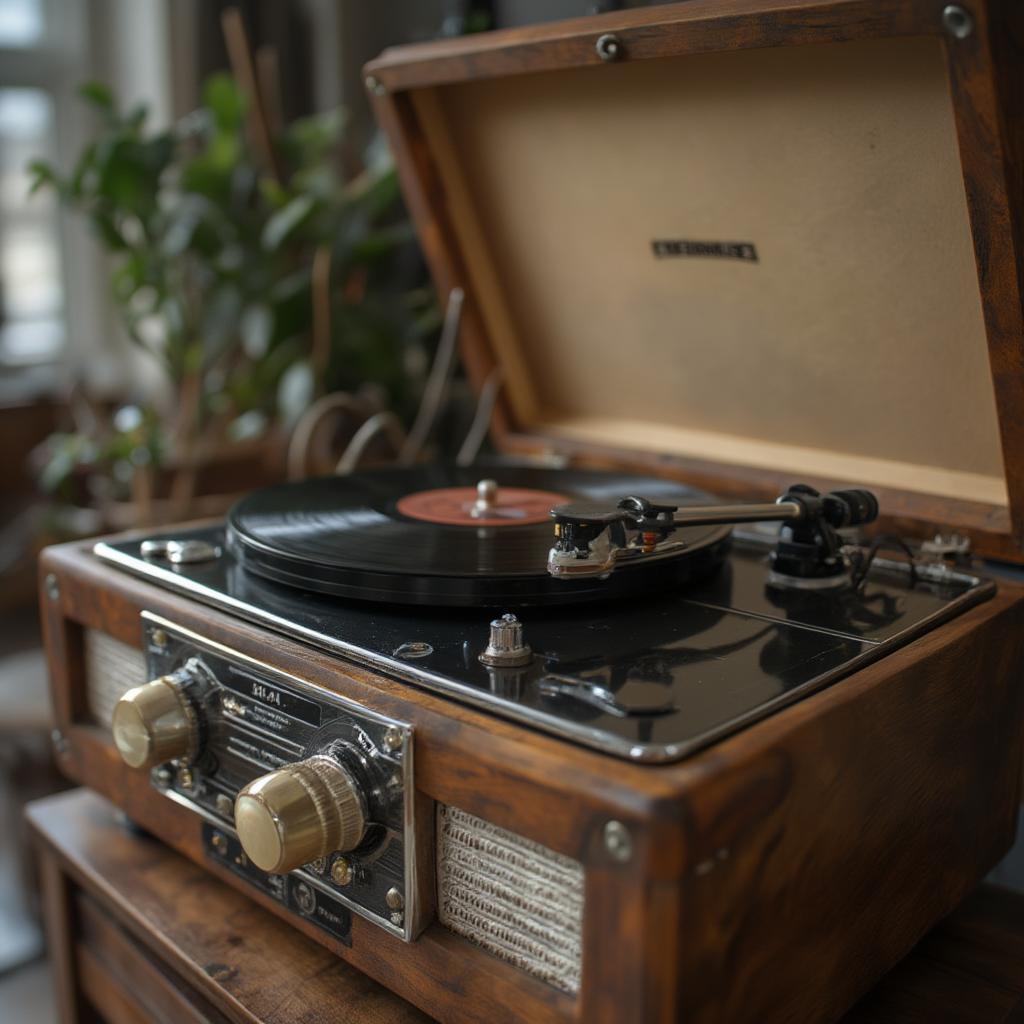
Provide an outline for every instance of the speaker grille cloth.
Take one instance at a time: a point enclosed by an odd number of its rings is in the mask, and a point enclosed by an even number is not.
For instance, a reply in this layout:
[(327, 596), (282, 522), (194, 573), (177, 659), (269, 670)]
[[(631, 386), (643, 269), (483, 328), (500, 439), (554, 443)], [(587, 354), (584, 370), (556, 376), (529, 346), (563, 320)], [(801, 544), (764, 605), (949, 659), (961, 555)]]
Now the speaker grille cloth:
[(89, 709), (95, 722), (107, 728), (111, 726), (111, 717), (115, 705), (125, 691), (146, 682), (146, 662), (142, 651), (95, 629), (86, 629), (84, 638), (87, 696)]
[(437, 809), (438, 915), (442, 923), (500, 958), (570, 994), (579, 991), (583, 897), (583, 865), (563, 855), (453, 807), (439, 804)]

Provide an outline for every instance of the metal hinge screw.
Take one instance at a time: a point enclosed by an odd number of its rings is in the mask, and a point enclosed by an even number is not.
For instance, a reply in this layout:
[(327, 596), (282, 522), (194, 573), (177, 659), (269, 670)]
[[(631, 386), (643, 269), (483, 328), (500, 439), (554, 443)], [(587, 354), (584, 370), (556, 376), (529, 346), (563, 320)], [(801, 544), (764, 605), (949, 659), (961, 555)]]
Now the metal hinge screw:
[(612, 62), (618, 60), (623, 54), (624, 50), (620, 39), (613, 33), (605, 33), (598, 38), (595, 45), (596, 53), (601, 60), (607, 62)]
[(375, 96), (382, 96), (386, 94), (386, 88), (382, 82), (374, 76), (366, 76), (365, 83), (366, 88)]
[(60, 587), (58, 578), (54, 573), (48, 573), (44, 581), (45, 591), (48, 597), (52, 601), (57, 601), (60, 596)]
[(402, 746), (404, 738), (402, 730), (394, 726), (390, 726), (386, 730), (383, 736), (383, 744), (386, 750), (393, 752), (399, 750)]
[(392, 887), (387, 892), (385, 898), (386, 905), (391, 912), (389, 916), (391, 923), (397, 926), (401, 926), (404, 921), (404, 897), (402, 893), (399, 889)]
[(610, 820), (605, 824), (603, 832), (605, 848), (614, 861), (627, 862), (632, 857), (633, 845), (631, 834), (624, 824), (616, 820)]
[(971, 14), (963, 7), (957, 4), (949, 4), (942, 10), (942, 22), (945, 28), (955, 39), (960, 40), (966, 39), (972, 34), (974, 26), (974, 20)]

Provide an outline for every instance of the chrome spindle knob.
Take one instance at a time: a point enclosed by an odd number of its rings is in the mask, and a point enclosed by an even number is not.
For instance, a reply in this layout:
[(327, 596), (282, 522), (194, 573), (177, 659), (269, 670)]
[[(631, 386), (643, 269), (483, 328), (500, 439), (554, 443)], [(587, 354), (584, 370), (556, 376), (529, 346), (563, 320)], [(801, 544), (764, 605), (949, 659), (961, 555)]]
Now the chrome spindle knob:
[(502, 666), (513, 667), (525, 665), (532, 659), (532, 652), (529, 646), (524, 643), (523, 626), (514, 614), (507, 613), (500, 618), (493, 620), (490, 625), (489, 644), (479, 657), (480, 661), (489, 666)]
[(483, 479), (477, 483), (477, 497), (469, 513), (474, 518), (486, 518), (494, 514), (498, 499), (498, 484), (492, 479)]

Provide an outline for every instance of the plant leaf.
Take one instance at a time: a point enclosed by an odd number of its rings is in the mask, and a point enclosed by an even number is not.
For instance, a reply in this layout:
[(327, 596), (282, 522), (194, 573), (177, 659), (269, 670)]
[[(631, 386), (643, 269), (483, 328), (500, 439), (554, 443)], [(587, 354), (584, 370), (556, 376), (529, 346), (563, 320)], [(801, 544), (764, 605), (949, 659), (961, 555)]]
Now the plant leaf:
[(271, 252), (276, 251), (287, 238), (292, 234), (311, 212), (315, 203), (314, 196), (302, 194), (289, 201), (285, 206), (271, 215), (264, 226), (261, 242), (264, 249)]
[(113, 114), (115, 110), (113, 93), (108, 85), (98, 80), (92, 80), (82, 84), (78, 90), (79, 96), (105, 113)]
[(32, 178), (27, 195), (33, 195), (45, 186), (51, 186), (59, 190), (60, 184), (55, 170), (50, 164), (36, 158), (28, 164), (27, 171)]
[(246, 98), (232, 76), (226, 72), (212, 75), (207, 81), (203, 90), (203, 103), (213, 114), (215, 122), (221, 132), (229, 133), (236, 132), (244, 120), (246, 109)]

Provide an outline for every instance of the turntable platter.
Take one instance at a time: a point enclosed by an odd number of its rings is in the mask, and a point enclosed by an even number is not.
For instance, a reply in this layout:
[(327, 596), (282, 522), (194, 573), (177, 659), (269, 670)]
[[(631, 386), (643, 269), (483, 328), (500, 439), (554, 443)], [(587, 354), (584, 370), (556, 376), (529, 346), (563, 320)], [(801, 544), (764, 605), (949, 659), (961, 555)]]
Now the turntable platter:
[[(561, 580), (547, 574), (546, 561), (553, 537), (550, 508), (568, 501), (610, 501), (628, 493), (679, 504), (708, 504), (710, 495), (664, 480), (604, 472), (502, 466), (483, 471), (445, 466), (426, 466), (315, 479), (258, 490), (240, 501), (228, 515), (227, 546), (247, 572), (300, 589), (350, 598), (408, 604), (503, 606), (562, 603), (637, 595), (683, 584), (715, 570), (725, 556), (730, 532), (727, 527), (691, 527), (679, 532), (687, 547), (677, 555), (617, 571), (609, 579)], [(483, 474), (497, 486), (480, 485)]]

